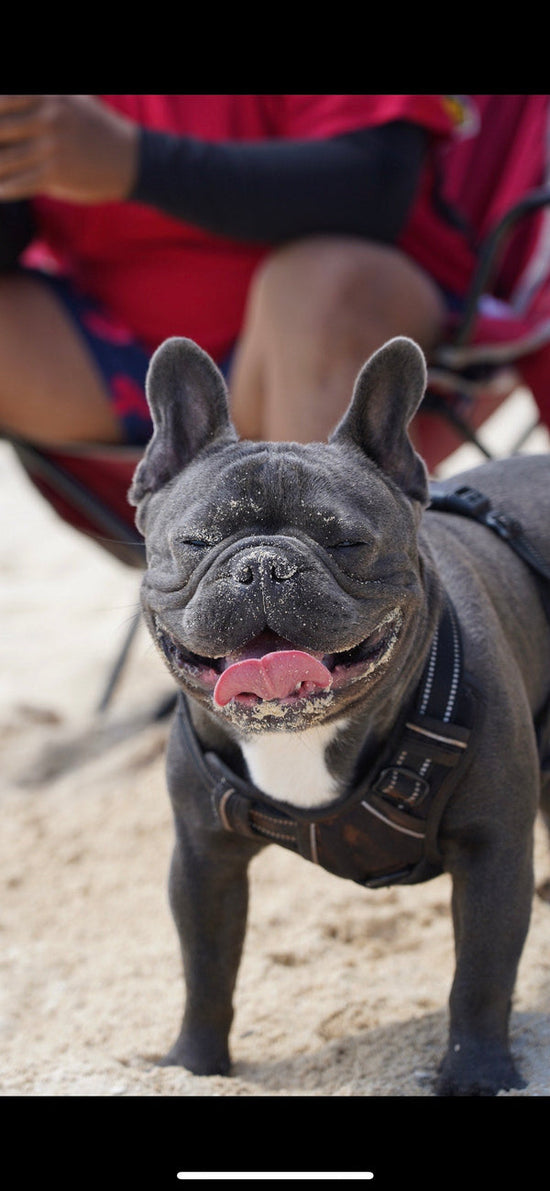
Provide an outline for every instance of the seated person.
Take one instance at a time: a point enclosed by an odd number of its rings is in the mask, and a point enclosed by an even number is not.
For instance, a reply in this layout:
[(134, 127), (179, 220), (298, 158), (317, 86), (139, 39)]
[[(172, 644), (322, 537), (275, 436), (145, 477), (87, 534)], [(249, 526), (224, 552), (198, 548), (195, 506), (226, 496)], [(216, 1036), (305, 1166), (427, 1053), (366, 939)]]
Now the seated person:
[(169, 335), (188, 335), (210, 353), (229, 378), (233, 418), (240, 433), (248, 437), (305, 441), (326, 436), (346, 408), (357, 372), (370, 353), (395, 334), (411, 335), (429, 354), (441, 340), (450, 313), (460, 305), (475, 263), (475, 253), (451, 209), (441, 201), (440, 156), (463, 125), (463, 108), (442, 96), (3, 96), (0, 106), (0, 428), (44, 444), (94, 441), (144, 444), (152, 431), (143, 389), (148, 362), (156, 346)]

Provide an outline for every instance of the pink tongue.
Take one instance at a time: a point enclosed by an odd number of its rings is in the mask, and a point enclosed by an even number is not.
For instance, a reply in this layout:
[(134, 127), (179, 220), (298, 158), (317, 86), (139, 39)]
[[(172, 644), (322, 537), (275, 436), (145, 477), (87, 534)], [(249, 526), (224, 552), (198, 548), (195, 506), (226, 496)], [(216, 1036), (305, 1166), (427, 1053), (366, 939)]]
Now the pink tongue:
[(219, 677), (214, 690), (214, 702), (219, 706), (224, 706), (238, 696), (253, 694), (265, 700), (282, 699), (294, 693), (306, 695), (317, 689), (328, 689), (332, 681), (331, 674), (321, 661), (307, 653), (297, 650), (283, 650), (269, 653), (260, 658), (249, 658), (230, 665)]

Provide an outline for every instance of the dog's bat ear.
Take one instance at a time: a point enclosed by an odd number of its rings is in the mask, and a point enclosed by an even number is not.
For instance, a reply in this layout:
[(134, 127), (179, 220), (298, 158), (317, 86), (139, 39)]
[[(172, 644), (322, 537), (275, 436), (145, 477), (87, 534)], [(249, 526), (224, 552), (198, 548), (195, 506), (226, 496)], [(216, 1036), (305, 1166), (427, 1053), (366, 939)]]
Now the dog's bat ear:
[(208, 354), (190, 339), (176, 337), (166, 340), (155, 352), (150, 362), (146, 382), (146, 393), (153, 421), (154, 430), (143, 457), (136, 469), (128, 496), (130, 504), (137, 505), (148, 495), (158, 490), (178, 474), (202, 450), (219, 442), (236, 440), (237, 436), (229, 416), (227, 388), (223, 376)]
[(410, 498), (428, 504), (428, 485), (425, 465), (414, 449), (408, 434), (408, 425), (419, 406), (426, 389), (427, 373), (425, 358), (417, 344), (409, 338), (398, 337), (391, 340), (373, 354), (363, 367), (358, 376), (349, 408), (331, 437), (331, 442), (352, 441), (389, 476), (393, 479)]

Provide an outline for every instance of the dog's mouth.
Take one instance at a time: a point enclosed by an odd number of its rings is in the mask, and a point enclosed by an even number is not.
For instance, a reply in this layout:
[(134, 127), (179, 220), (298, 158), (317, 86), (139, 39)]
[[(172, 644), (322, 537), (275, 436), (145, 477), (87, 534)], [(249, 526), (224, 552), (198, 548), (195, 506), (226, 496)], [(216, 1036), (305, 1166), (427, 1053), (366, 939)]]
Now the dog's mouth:
[(401, 609), (395, 607), (362, 642), (347, 650), (328, 654), (299, 648), (270, 630), (266, 630), (235, 652), (221, 657), (202, 656), (187, 649), (170, 634), (155, 614), (153, 618), (157, 643), (175, 677), (206, 693), (211, 693), (216, 708), (223, 708), (231, 704), (254, 708), (260, 703), (296, 704), (301, 700), (325, 697), (367, 677), (388, 658), (398, 637), (402, 621)]

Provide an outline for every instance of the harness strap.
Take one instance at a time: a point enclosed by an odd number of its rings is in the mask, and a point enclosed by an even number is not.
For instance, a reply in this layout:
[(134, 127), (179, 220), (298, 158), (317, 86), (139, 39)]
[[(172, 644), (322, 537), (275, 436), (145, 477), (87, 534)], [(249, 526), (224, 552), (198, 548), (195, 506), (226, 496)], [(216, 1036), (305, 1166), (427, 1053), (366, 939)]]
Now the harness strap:
[(546, 585), (550, 580), (550, 564), (540, 553), (538, 549), (526, 535), (522, 525), (517, 519), (504, 512), (494, 510), (489, 499), (479, 491), (467, 485), (460, 485), (450, 491), (434, 482), (430, 484), (430, 504), (428, 509), (462, 515), (475, 520), (492, 530), (513, 549), (544, 583), (539, 584), (540, 593), (547, 617), (550, 621), (550, 590)]
[(372, 772), (366, 777), (367, 794), (361, 805), (371, 813), (391, 823), (394, 830), (416, 835), (421, 842), (416, 857), (410, 848), (409, 865), (397, 872), (382, 872), (362, 882), (370, 887), (401, 882), (413, 883), (440, 872), (437, 833), (444, 808), (458, 778), (460, 765), (465, 762), (477, 713), (477, 694), (464, 679), (461, 636), (453, 605), (447, 597), (416, 696), (414, 707), (401, 723), (398, 738), (390, 742), (391, 764), (383, 763), (375, 777)]

